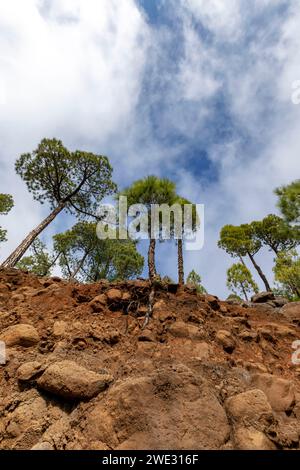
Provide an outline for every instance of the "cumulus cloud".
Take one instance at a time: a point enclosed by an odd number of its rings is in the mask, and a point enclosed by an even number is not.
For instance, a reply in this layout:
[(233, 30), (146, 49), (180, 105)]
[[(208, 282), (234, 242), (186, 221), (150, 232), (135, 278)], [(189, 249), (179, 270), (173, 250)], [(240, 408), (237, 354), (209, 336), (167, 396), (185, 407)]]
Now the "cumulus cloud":
[(236, 40), (241, 33), (241, 2), (238, 0), (228, 0), (225, 2), (221, 0), (210, 0), (209, 2), (205, 0), (188, 0), (182, 2), (193, 14), (197, 19), (201, 21), (202, 25), (214, 33), (219, 37), (224, 37), (228, 40), (232, 41)]
[(204, 46), (199, 36), (192, 28), (190, 24), (185, 26), (184, 36), (185, 40), (184, 47), (185, 53), (179, 69), (179, 82), (182, 88), (180, 95), (185, 101), (203, 101), (208, 99), (216, 93), (221, 85), (214, 74), (212, 74), (212, 70), (217, 70), (218, 63), (215, 59), (214, 51)]
[(56, 130), (60, 132), (77, 133), (79, 140), (82, 136), (91, 139), (113, 133), (117, 127), (125, 124), (139, 96), (140, 75), (145, 57), (144, 49), (147, 38), (147, 29), (140, 14), (133, 1), (116, 1), (106, 0), (99, 2), (93, 0), (61, 1), (35, 1), (23, 2), (15, 0), (9, 2), (1, 2), (1, 27), (4, 31), (1, 49), (1, 75), (6, 83), (6, 105), (3, 111), (6, 115), (3, 132), (13, 124), (17, 131), (19, 126), (31, 127), (33, 121), (37, 125), (36, 134)]
[(5, 221), (10, 233), (9, 242), (0, 250), (5, 254), (9, 252), (28, 230), (38, 222), (45, 213), (38, 205), (33, 203), (24, 186), (14, 174), (13, 161), (22, 152), (31, 151), (43, 136), (62, 138), (66, 144), (74, 148), (84, 145), (104, 153), (107, 141), (130, 126), (141, 88), (141, 76), (146, 58), (148, 28), (134, 1), (104, 0), (100, 2), (92, 0), (59, 1), (33, 0), (25, 1), (0, 2), (0, 27), (2, 32), (0, 47), (1, 90), (0, 129), (2, 145), (0, 151), (2, 176), (1, 191), (11, 192), (16, 200), (15, 208)]
[[(297, 140), (300, 133), (299, 108), (291, 103), (291, 83), (300, 76), (299, 63), (300, 42), (298, 29), (300, 10), (298, 2), (273, 1), (256, 2), (250, 13), (242, 18), (240, 13), (243, 2), (228, 2), (227, 14), (233, 9), (232, 20), (227, 27), (233, 27), (239, 34), (234, 36), (235, 45), (232, 47), (232, 37), (226, 39), (223, 25), (219, 21), (216, 9), (218, 2), (206, 2), (206, 10), (196, 10), (192, 1), (189, 8), (216, 37), (210, 70), (212, 76), (221, 74), (226, 104), (232, 124), (232, 134), (222, 142), (218, 144), (213, 143), (208, 150), (209, 158), (218, 165), (219, 177), (217, 184), (213, 183), (206, 192), (208, 208), (213, 203), (213, 210), (206, 211), (208, 225), (207, 232), (214, 244), (209, 241), (200, 256), (206, 265), (213, 256), (218, 260), (218, 270), (225, 271), (226, 259), (212, 247), (217, 240), (217, 228), (226, 223), (240, 223), (262, 217), (268, 213), (276, 211), (273, 189), (277, 186), (299, 177), (299, 163)], [(265, 249), (258, 258), (270, 278), (272, 275), (272, 257)], [(211, 287), (219, 276), (211, 268), (206, 279)], [(227, 53), (217, 44), (220, 39), (228, 43)], [(197, 188), (197, 180), (193, 184)]]

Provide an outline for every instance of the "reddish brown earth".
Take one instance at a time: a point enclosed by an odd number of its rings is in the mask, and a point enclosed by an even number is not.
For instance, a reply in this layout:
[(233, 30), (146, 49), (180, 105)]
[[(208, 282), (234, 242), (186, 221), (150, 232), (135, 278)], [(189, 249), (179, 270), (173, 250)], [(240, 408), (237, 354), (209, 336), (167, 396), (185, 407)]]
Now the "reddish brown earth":
[(164, 284), (157, 285), (153, 316), (146, 328), (142, 330), (149, 294), (148, 281), (136, 281), (111, 284), (104, 282), (88, 285), (72, 284), (56, 278), (43, 279), (15, 270), (0, 271), (0, 339), (6, 343), (7, 361), (0, 368), (0, 449), (283, 449), (300, 449), (300, 365), (292, 365), (292, 343), (300, 337), (300, 303), (290, 304), (283, 307), (268, 303), (245, 307), (221, 301), (212, 296), (199, 296), (193, 289)]

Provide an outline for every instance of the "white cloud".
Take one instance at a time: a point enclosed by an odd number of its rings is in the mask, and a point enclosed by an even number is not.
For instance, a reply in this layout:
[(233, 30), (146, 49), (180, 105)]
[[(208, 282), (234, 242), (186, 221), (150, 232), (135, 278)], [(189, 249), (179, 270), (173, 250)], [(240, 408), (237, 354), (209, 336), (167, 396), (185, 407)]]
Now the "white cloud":
[[(42, 137), (57, 137), (63, 139), (66, 144), (75, 147), (85, 142), (87, 146), (93, 146), (96, 140), (102, 154), (101, 142), (105, 142), (114, 134), (123, 132), (130, 124), (139, 95), (144, 64), (146, 59), (148, 28), (133, 0), (88, 0), (30, 1), (12, 0), (8, 2), (0, 0), (0, 27), (2, 32), (0, 42), (0, 128), (1, 142), (0, 157), (4, 165), (1, 190), (13, 193), (16, 208), (2, 221), (9, 229), (9, 242), (1, 248), (2, 256), (8, 253), (41, 218), (46, 212), (38, 205), (33, 203), (24, 186), (13, 173), (13, 162), (21, 152), (31, 151)], [(21, 226), (16, 226), (16, 221), (22, 222)]]
[(196, 18), (202, 22), (205, 27), (206, 27), (219, 37), (224, 36), (232, 41), (237, 39), (241, 32), (241, 12), (240, 7), (242, 3), (238, 0), (209, 0), (211, 1), (203, 0), (184, 0), (182, 3), (194, 14)]
[[(140, 76), (143, 67), (147, 33), (143, 20), (133, 1), (118, 1), (105, 0), (98, 2), (93, 0), (70, 2), (66, 1), (50, 2), (51, 7), (42, 14), (37, 1), (25, 2), (13, 0), (9, 2), (1, 2), (1, 25), (5, 32), (1, 47), (1, 67), (7, 86), (6, 106), (3, 110), (6, 126), (30, 126), (33, 121), (39, 121), (35, 134), (57, 130), (62, 132), (66, 129), (80, 136), (96, 137), (100, 134), (103, 138), (125, 123), (139, 96)], [(58, 21), (59, 18), (70, 17), (73, 11), (77, 21)], [(4, 39), (9, 37), (13, 38), (12, 42)]]
[(218, 69), (218, 62), (215, 57), (214, 50), (206, 48), (201, 40), (194, 30), (192, 29), (190, 24), (185, 26), (185, 55), (180, 65), (179, 76), (179, 82), (182, 88), (179, 96), (188, 101), (205, 101), (214, 95), (218, 90), (221, 84), (216, 78), (215, 74)]
[[(197, 100), (197, 91), (201, 96), (201, 80), (206, 74), (212, 78), (221, 77), (222, 88), (231, 119), (238, 129), (237, 133), (221, 144), (212, 143), (207, 145), (208, 156), (218, 169), (219, 179), (204, 188), (192, 171), (188, 176), (184, 173), (181, 179), (182, 185), (189, 194), (194, 194), (194, 200), (206, 203), (206, 245), (196, 260), (194, 255), (187, 254), (187, 267), (197, 267), (210, 291), (225, 293), (225, 272), (233, 260), (216, 248), (219, 230), (226, 223), (237, 224), (260, 218), (271, 212), (277, 212), (273, 188), (299, 177), (299, 149), (300, 122), (299, 117), (300, 107), (291, 104), (291, 83), (299, 78), (300, 50), (299, 31), (300, 7), (298, 2), (291, 1), (286, 13), (275, 9), (284, 6), (284, 1), (255, 2), (242, 18), (240, 13), (246, 2), (204, 2), (192, 1), (188, 3), (190, 13), (215, 35), (213, 42), (208, 41), (199, 52), (190, 41), (191, 31), (185, 35), (186, 47), (190, 49), (185, 55), (191, 59), (185, 63), (185, 82), (181, 85), (188, 91), (193, 84), (193, 99)], [(272, 277), (273, 255), (263, 249), (257, 258), (270, 279)], [(207, 57), (205, 75), (200, 67)], [(188, 15), (184, 23), (190, 27), (191, 21)], [(262, 287), (261, 281), (253, 270), (258, 283)], [(246, 34), (252, 39), (245, 43)], [(204, 97), (200, 104), (206, 106)], [(227, 9), (222, 16), (222, 7)], [(219, 46), (222, 40), (226, 47)], [(232, 20), (227, 21), (227, 14)]]

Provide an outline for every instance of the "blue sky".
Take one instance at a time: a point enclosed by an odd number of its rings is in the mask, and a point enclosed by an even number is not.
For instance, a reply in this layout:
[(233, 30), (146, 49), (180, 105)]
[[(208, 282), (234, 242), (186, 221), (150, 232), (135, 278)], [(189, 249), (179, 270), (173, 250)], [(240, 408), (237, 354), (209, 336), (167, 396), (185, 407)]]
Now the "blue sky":
[[(9, 229), (9, 241), (1, 247), (0, 257), (4, 257), (47, 213), (47, 208), (33, 201), (22, 182), (14, 175), (13, 164), (19, 154), (34, 149), (42, 137), (58, 137), (72, 149), (78, 148), (108, 155), (114, 168), (114, 178), (121, 189), (135, 179), (151, 173), (175, 179), (180, 194), (196, 202), (205, 204), (205, 246), (199, 254), (185, 252), (186, 272), (194, 268), (200, 273), (208, 290), (222, 297), (226, 296), (226, 270), (233, 261), (217, 247), (218, 233), (225, 223), (237, 224), (260, 218), (276, 209), (273, 188), (299, 178), (299, 163), (300, 107), (291, 103), (292, 83), (300, 78), (300, 3), (296, 0), (103, 0), (29, 0), (0, 2), (0, 132), (2, 144), (0, 150), (1, 191), (14, 194), (16, 208), (0, 222)], [(158, 247), (157, 261), (160, 272), (176, 279), (176, 248), (168, 243)], [(62, 214), (42, 236), (50, 246), (52, 234), (71, 226), (74, 220)], [(257, 257), (268, 276), (272, 277), (272, 255), (264, 249)]]
[(142, 7), (147, 15), (148, 20), (151, 24), (155, 25), (159, 24), (162, 20), (162, 15), (163, 3), (159, 1), (145, 0), (138, 0), (137, 4)]

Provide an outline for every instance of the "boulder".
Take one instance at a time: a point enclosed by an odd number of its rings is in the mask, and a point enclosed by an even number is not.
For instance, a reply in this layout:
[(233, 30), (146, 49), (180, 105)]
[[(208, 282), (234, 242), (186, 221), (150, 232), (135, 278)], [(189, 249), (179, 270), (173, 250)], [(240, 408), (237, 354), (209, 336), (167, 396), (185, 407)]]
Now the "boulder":
[(101, 294), (97, 296), (93, 299), (93, 300), (89, 302), (89, 306), (92, 308), (93, 312), (94, 312), (98, 313), (103, 311), (105, 309), (106, 301), (107, 303), (107, 298), (105, 294)]
[(270, 441), (264, 433), (251, 427), (249, 428), (242, 427), (238, 427), (234, 432), (234, 437), (235, 445), (236, 449), (241, 450), (276, 450), (276, 446)]
[(202, 334), (198, 327), (194, 325), (188, 324), (182, 321), (177, 321), (170, 325), (169, 330), (170, 334), (174, 337), (181, 338), (198, 339), (202, 339)]
[(26, 324), (18, 324), (9, 327), (3, 331), (0, 335), (0, 340), (4, 342), (7, 347), (20, 345), (18, 346), (29, 347), (35, 345), (39, 342), (40, 339), (37, 330), (32, 325)]
[(121, 301), (122, 299), (122, 291), (118, 289), (114, 288), (110, 289), (106, 292), (106, 294), (107, 298), (109, 303), (117, 303)]
[(129, 292), (124, 292), (122, 295), (122, 301), (125, 302), (129, 302), (131, 298), (131, 293)]
[(205, 297), (205, 301), (208, 302), (208, 303), (212, 309), (216, 311), (220, 309), (220, 305), (218, 299), (218, 297), (208, 294), (206, 294)]
[(20, 293), (16, 293), (16, 294), (11, 295), (10, 300), (16, 303), (21, 302), (23, 302), (25, 300), (25, 296), (24, 295)]
[(49, 366), (37, 382), (39, 387), (44, 390), (68, 399), (78, 399), (80, 400), (89, 399), (95, 396), (105, 389), (113, 380), (112, 376), (108, 374), (98, 374), (83, 367), (72, 361), (64, 360), (66, 361), (57, 362)]
[(199, 342), (196, 342), (193, 346), (193, 358), (199, 361), (207, 360), (209, 358), (210, 352), (210, 348), (209, 344), (203, 341)]
[(65, 333), (67, 329), (68, 324), (64, 321), (55, 321), (53, 327), (53, 334), (55, 337), (59, 337), (64, 336)]
[(235, 348), (236, 343), (230, 332), (226, 330), (218, 330), (216, 334), (216, 340), (222, 345), (224, 350), (229, 353), (232, 353)]
[(161, 300), (156, 301), (153, 306), (153, 310), (152, 317), (155, 319), (157, 319), (162, 322), (174, 318), (174, 315), (170, 312), (166, 303), (164, 300), (160, 299)]
[(273, 299), (273, 304), (277, 307), (282, 307), (290, 302), (289, 301), (287, 298), (280, 296), (276, 296), (274, 300)]
[(204, 380), (182, 364), (173, 363), (172, 368), (163, 368), (152, 373), (142, 376), (129, 377), (117, 383), (109, 389), (103, 400), (98, 400), (86, 416), (86, 422), (85, 433), (95, 441), (103, 442), (108, 446), (117, 450), (140, 449), (205, 449), (209, 450), (218, 449), (228, 440), (230, 430), (226, 414), (210, 387)]
[[(1, 417), (1, 419), (6, 425), (6, 432), (13, 438), (17, 437), (20, 444), (11, 442), (9, 448), (14, 449), (22, 448), (25, 449), (31, 448), (39, 439), (39, 437), (47, 426), (47, 419), (49, 419), (47, 407), (47, 402), (34, 388), (24, 392), (18, 396), (12, 394), (9, 401), (15, 405), (10, 409), (7, 417)], [(2, 443), (1, 443), (1, 447), (3, 450)]]
[(284, 414), (279, 414), (281, 415), (277, 415), (277, 420), (276, 427), (274, 424), (268, 431), (268, 433), (273, 442), (276, 443), (279, 448), (299, 449), (300, 433), (300, 425), (299, 421), (291, 416), (288, 420)]
[(18, 368), (17, 373), (17, 377), (19, 381), (24, 382), (29, 381), (33, 379), (38, 375), (42, 373), (45, 370), (46, 366), (43, 366), (40, 362), (34, 361), (32, 362), (28, 362), (23, 364)]
[(168, 320), (174, 320), (176, 317), (176, 315), (168, 309), (168, 307), (163, 299), (158, 301), (153, 304), (153, 312), (152, 316), (154, 319), (158, 319), (160, 322), (164, 322)]
[(278, 339), (281, 338), (292, 338), (296, 336), (297, 336), (295, 329), (291, 327), (283, 325), (278, 323), (272, 323), (267, 323), (262, 327), (257, 330), (260, 335), (261, 336), (265, 339), (274, 342)]
[(282, 338), (292, 338), (297, 336), (297, 332), (296, 331), (293, 327), (289, 327), (284, 325), (279, 324), (275, 324), (274, 326), (274, 330), (277, 337)]
[(253, 297), (252, 295), (251, 301), (254, 303), (263, 303), (274, 300), (275, 298), (275, 296), (273, 292), (269, 292), (265, 291), (267, 292), (262, 292), (254, 295)]
[(140, 335), (139, 334), (138, 340), (140, 341), (151, 342), (155, 342), (155, 336), (151, 330), (148, 329), (144, 329)]
[(220, 311), (222, 314), (226, 314), (228, 312), (228, 308), (224, 305), (222, 305), (224, 304), (220, 305)]
[(39, 443), (38, 443), (34, 445), (31, 449), (31, 450), (38, 451), (42, 451), (47, 450), (45, 451), (54, 450), (54, 446), (50, 443), (46, 441), (44, 441)]
[(260, 389), (252, 389), (229, 398), (226, 400), (225, 405), (227, 412), (236, 423), (246, 426), (250, 424), (257, 426), (257, 424), (266, 424), (272, 421), (273, 416), (271, 407), (266, 395)]
[(292, 302), (285, 305), (281, 308), (279, 312), (284, 318), (290, 322), (295, 324), (300, 325), (300, 302)]
[(262, 338), (267, 341), (269, 341), (273, 343), (276, 343), (276, 337), (275, 337), (273, 329), (267, 326), (264, 326), (257, 329), (257, 332), (260, 338)]
[(202, 318), (205, 318), (206, 313), (205, 311), (203, 316), (203, 313), (200, 311), (203, 309), (200, 309), (195, 312), (193, 312), (189, 313), (188, 318), (187, 317), (188, 322), (194, 323), (200, 325), (201, 325), (204, 323), (204, 319)]
[(267, 302), (265, 303), (251, 303), (250, 307), (255, 308), (256, 312), (268, 315), (272, 315), (274, 318), (274, 314), (278, 312), (279, 310), (280, 309), (273, 307), (275, 306), (269, 305), (271, 304)]
[(257, 337), (257, 333), (254, 331), (244, 329), (239, 335), (238, 335), (240, 339), (241, 339), (245, 341), (256, 341)]
[(291, 381), (266, 373), (262, 374), (257, 373), (253, 375), (251, 381), (254, 386), (260, 390), (264, 392), (267, 397), (270, 404), (274, 411), (288, 411), (294, 403), (295, 399), (295, 392), (294, 387)]

